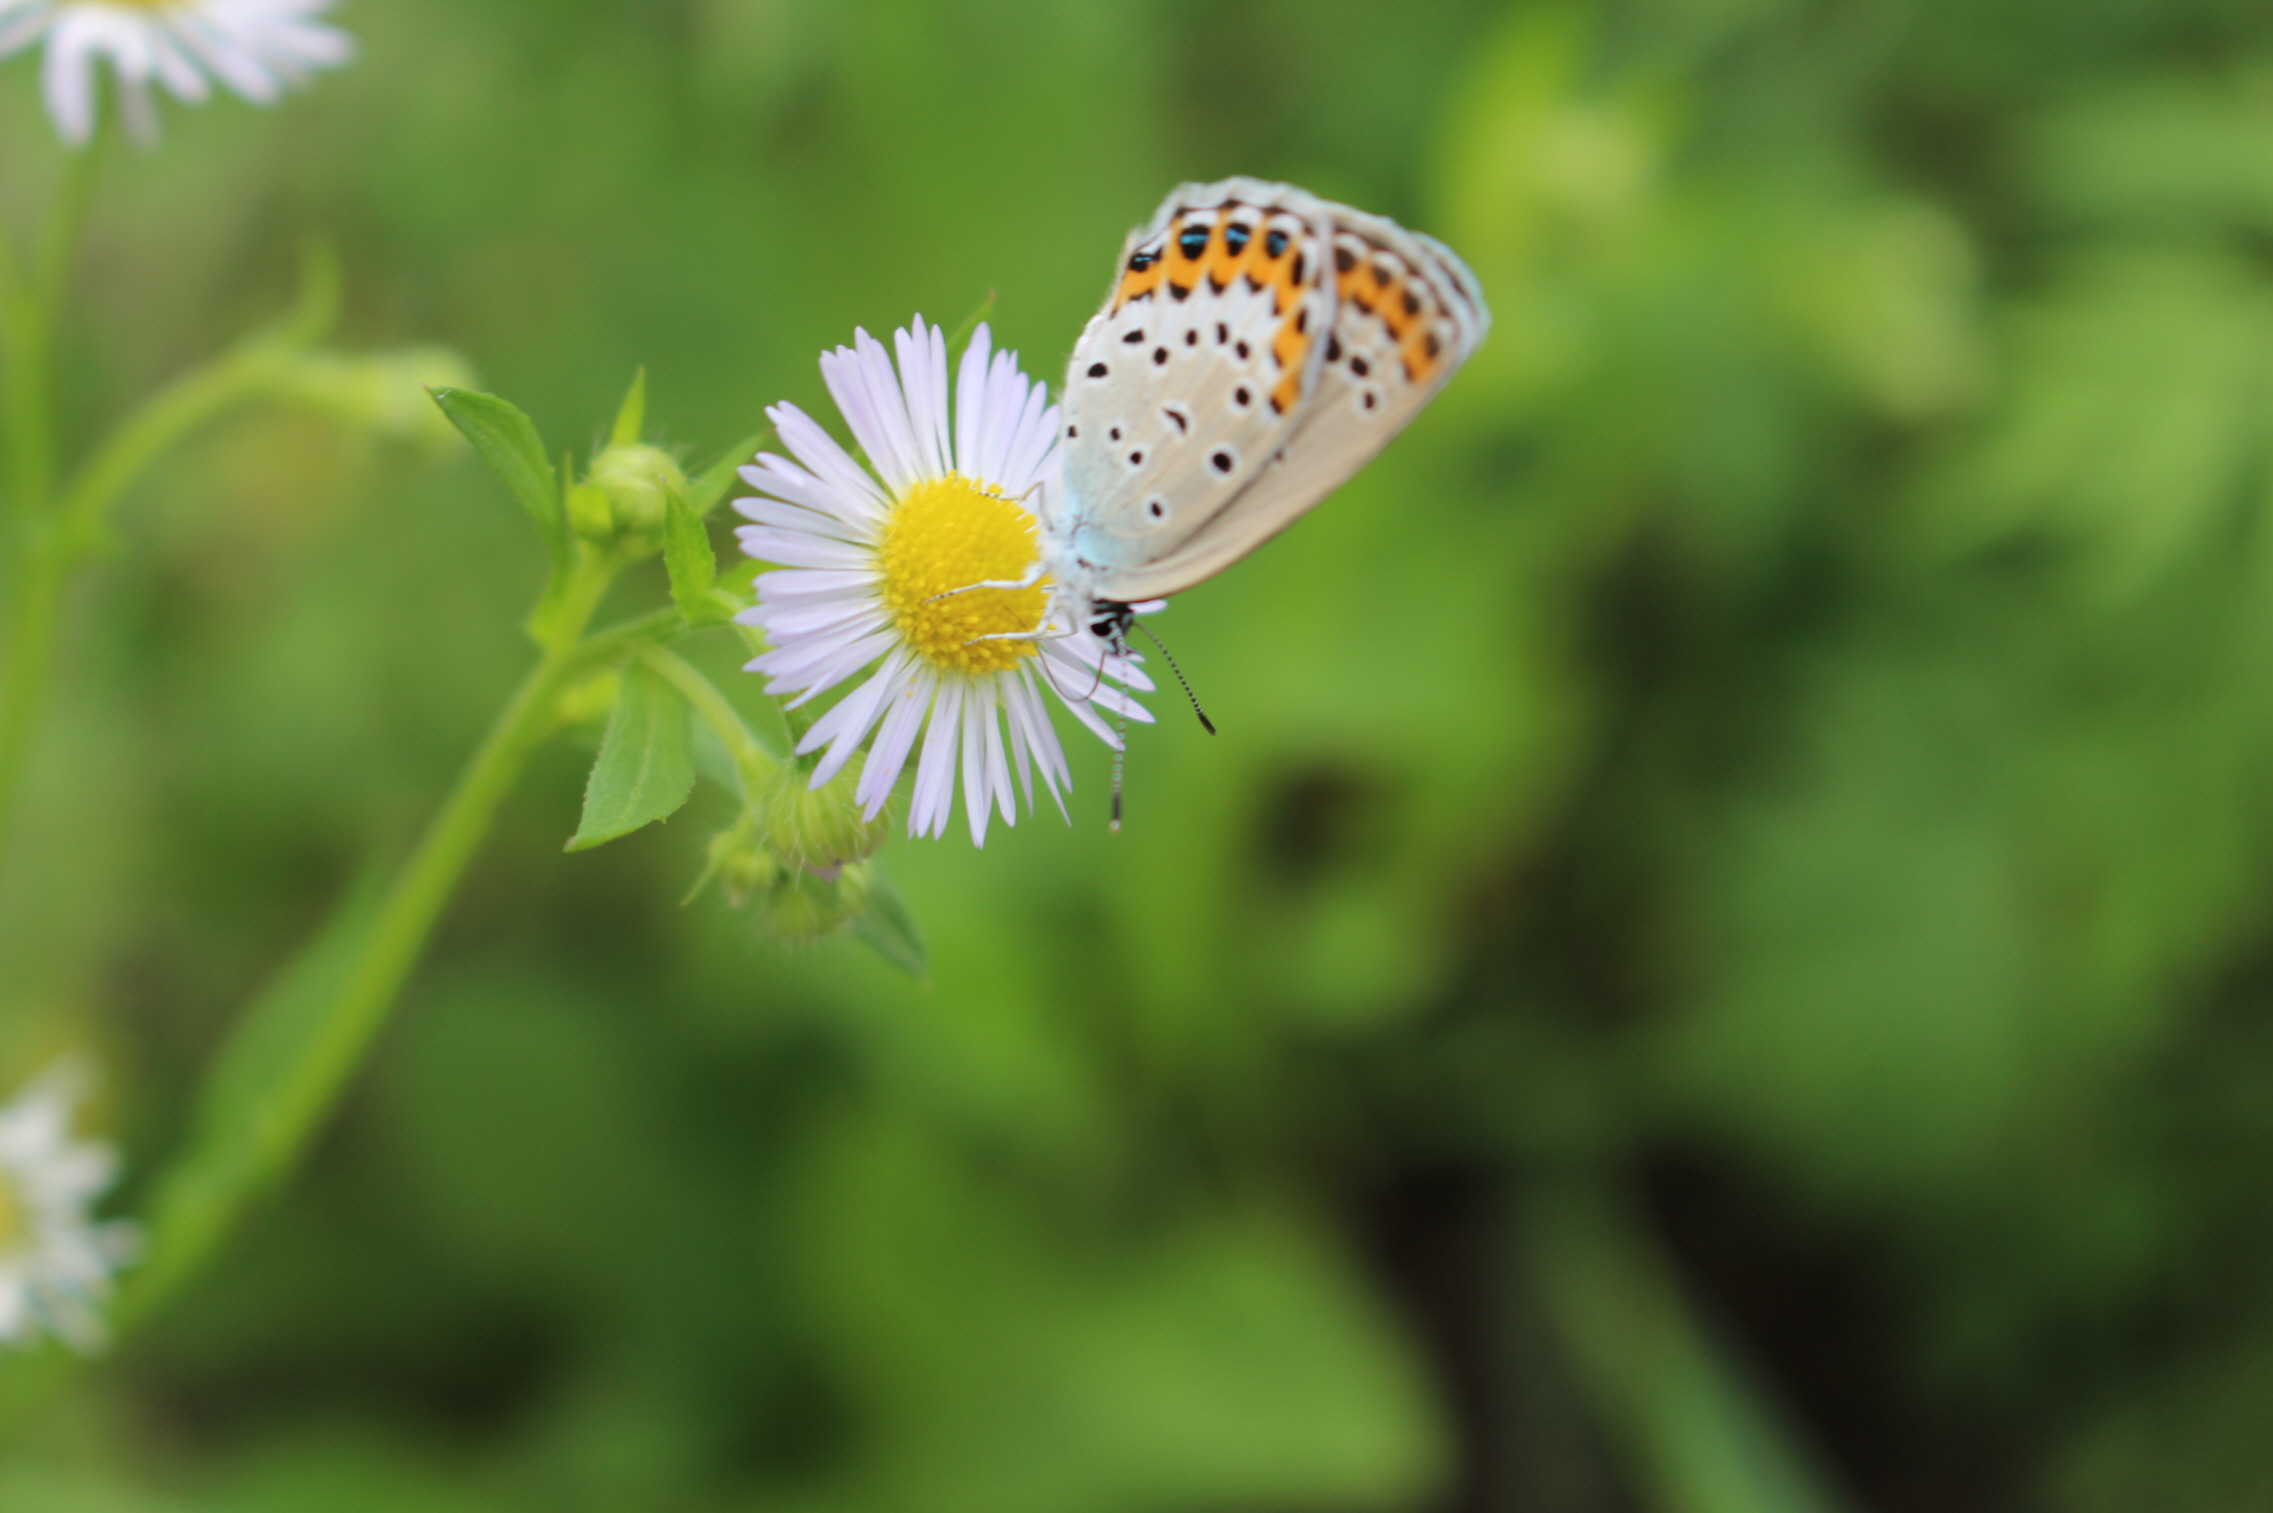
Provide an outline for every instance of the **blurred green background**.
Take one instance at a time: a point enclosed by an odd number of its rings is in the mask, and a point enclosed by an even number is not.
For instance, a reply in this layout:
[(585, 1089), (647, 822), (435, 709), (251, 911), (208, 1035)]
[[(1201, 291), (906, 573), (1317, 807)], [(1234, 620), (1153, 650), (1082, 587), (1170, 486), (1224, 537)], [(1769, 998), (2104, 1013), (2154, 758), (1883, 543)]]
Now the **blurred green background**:
[[(200, 1281), (0, 1453), (4, 1513), (782, 1509), (803, 1513), (1308, 1513), (1312, 1510), (2265, 1510), (2273, 1479), (2273, 14), (2237, 0), (1603, 0), (1575, 3), (1137, 0), (355, 0), (361, 60), (278, 110), (169, 108), (165, 145), (112, 163), (81, 272), (65, 387), (74, 435), (285, 303), (303, 236), (341, 250), (353, 345), (450, 344), (559, 442), (596, 437), (640, 364), (665, 438), (704, 463), (786, 397), (820, 414), (819, 349), (997, 295), (996, 330), (1053, 381), (1127, 230), (1173, 182), (1240, 172), (1287, 179), (1440, 234), (1475, 266), (1498, 322), (1482, 353), (1400, 443), (1284, 539), (1180, 600), (1162, 625), (1224, 732), (1211, 742), (1175, 706), (1133, 742), (1128, 831), (1104, 832), (1105, 753), (1070, 726), (1076, 820), (884, 851), (933, 952), (921, 985), (849, 940), (787, 950), (713, 897), (680, 908), (723, 799), (599, 852), (564, 858), (591, 743), (556, 742), (517, 796), (316, 1159)], [(398, 854), (530, 656), (517, 624), (542, 570), (532, 533), (469, 452), (372, 444), (307, 414), (255, 411), (208, 432), (133, 500), (122, 549), (80, 585), (28, 823), (0, 883), (0, 1056), (20, 1072), (77, 1038), (114, 1067), (105, 1116), (143, 1174), (179, 1141), (198, 1072), (239, 1007), (360, 873)], [(0, 202), (23, 227), (59, 159), (27, 59), (0, 68)]]

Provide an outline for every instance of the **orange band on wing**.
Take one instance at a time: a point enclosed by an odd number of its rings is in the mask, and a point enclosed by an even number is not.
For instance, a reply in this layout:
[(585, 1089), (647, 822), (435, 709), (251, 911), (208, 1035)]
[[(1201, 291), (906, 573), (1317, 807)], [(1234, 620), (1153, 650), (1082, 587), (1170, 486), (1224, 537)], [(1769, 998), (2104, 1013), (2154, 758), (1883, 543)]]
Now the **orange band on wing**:
[(1232, 207), (1230, 213), (1225, 214), (1214, 230), (1200, 266), (1200, 272), (1216, 291), (1226, 290), (1245, 269), (1252, 254), (1254, 245), (1252, 237), (1240, 251), (1234, 253), (1229, 244), (1228, 231), (1236, 216), (1237, 207)]
[[(1201, 262), (1184, 256), (1180, 248), (1180, 240), (1188, 216), (1179, 213), (1172, 222), (1162, 249), (1162, 266), (1168, 270), (1167, 281), (1180, 297), (1187, 295), (1197, 286)], [(1203, 259), (1207, 249), (1203, 249)]]
[(1270, 396), (1270, 401), (1275, 413), (1283, 415), (1289, 412), (1300, 397), (1301, 385), (1301, 374), (1299, 368), (1290, 368), (1275, 387)]
[(1169, 238), (1142, 268), (1126, 267), (1116, 290), (1110, 308), (1116, 313), (1127, 301), (1154, 293), (1165, 279), (1168, 249), (1173, 243), (1173, 227)]
[(1165, 274), (1164, 262), (1157, 259), (1144, 269), (1125, 271), (1116, 292), (1112, 308), (1116, 311), (1129, 300), (1153, 293), (1159, 286)]
[(1425, 382), (1436, 372), (1442, 353), (1442, 339), (1432, 322), (1416, 322), (1414, 331), (1401, 343), (1400, 354), (1407, 380), (1417, 383)]

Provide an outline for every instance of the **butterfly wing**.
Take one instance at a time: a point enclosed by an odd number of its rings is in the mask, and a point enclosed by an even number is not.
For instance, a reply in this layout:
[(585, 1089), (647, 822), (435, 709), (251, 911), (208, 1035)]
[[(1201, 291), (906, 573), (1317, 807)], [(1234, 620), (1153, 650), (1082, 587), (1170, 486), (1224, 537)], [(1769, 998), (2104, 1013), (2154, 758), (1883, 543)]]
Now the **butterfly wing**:
[[(1389, 221), (1279, 185), (1237, 179), (1179, 190), (1131, 241), (1112, 295), (1077, 347), (1068, 380), (1065, 530), (1101, 597), (1128, 602), (1175, 593), (1220, 571), (1299, 518), (1382, 449), (1427, 403), (1481, 341), (1490, 320), (1474, 276), (1448, 247)], [(1141, 402), (1129, 396), (1140, 373), (1115, 381), (1115, 343), (1158, 369)], [(1094, 444), (1092, 413), (1128, 437), (1133, 422), (1158, 417), (1141, 445)], [(1256, 243), (1274, 228), (1287, 236), (1276, 259)], [(1179, 363), (1179, 351), (1214, 360)]]
[(1310, 212), (1319, 202), (1301, 191), (1245, 178), (1180, 187), (1126, 244), (1114, 287), (1076, 345), (1065, 382), (1062, 496), (1045, 504), (1045, 525), (1093, 571), (1102, 596), (1118, 598), (1127, 575), (1173, 550), (1234, 504), (1294, 433), (1320, 371), (1335, 304), (1324, 227)]

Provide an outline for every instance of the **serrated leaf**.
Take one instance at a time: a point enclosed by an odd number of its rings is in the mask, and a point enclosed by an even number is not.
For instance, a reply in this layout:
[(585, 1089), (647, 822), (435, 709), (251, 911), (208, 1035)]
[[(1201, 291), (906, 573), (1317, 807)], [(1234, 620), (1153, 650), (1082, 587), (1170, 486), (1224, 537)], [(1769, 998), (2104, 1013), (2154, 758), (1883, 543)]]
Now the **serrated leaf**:
[(645, 369), (641, 368), (637, 371), (615, 418), (610, 434), (609, 446), (623, 446), (638, 442), (643, 428), (646, 406)]
[(667, 497), (664, 548), (665, 561), (674, 602), (690, 624), (706, 624), (725, 617), (711, 592), (717, 578), (717, 561), (704, 522), (678, 490), (670, 490)]
[(928, 979), (928, 953), (911, 912), (896, 889), (880, 872), (874, 872), (867, 906), (854, 922), (855, 934), (889, 963), (919, 979)]
[(538, 527), (558, 570), (566, 568), (568, 543), (557, 481), (533, 422), (517, 407), (495, 395), (454, 388), (438, 388), (430, 391), (440, 407), (508, 487)]
[(738, 469), (752, 460), (769, 432), (760, 432), (747, 437), (730, 448), (706, 470), (689, 484), (688, 503), (698, 518), (706, 518), (728, 494), (739, 480)]
[(688, 711), (677, 692), (648, 668), (636, 663), (625, 670), (623, 686), (589, 779), (581, 823), (565, 849), (574, 852), (596, 847), (677, 812), (690, 794), (695, 776), (690, 750)]

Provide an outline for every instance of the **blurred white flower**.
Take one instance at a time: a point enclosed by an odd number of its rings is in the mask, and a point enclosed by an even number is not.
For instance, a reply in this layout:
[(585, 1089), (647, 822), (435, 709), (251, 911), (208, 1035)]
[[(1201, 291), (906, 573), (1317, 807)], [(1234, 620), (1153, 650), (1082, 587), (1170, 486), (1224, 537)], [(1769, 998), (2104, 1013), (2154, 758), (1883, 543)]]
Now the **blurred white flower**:
[(353, 53), (352, 38), (318, 19), (336, 0), (0, 0), (0, 58), (44, 40), (43, 89), (49, 113), (66, 141), (81, 145), (92, 136), (97, 107), (97, 62), (108, 59), (116, 82), (121, 112), (131, 134), (139, 141), (155, 140), (158, 121), (149, 86), (154, 79), (184, 103), (203, 102), (214, 79), (255, 105), (273, 104), (287, 88), (304, 84), (313, 71), (343, 65)]
[(108, 1145), (73, 1139), (69, 1124), (89, 1081), (82, 1065), (66, 1060), (37, 1079), (0, 1112), (0, 1341), (26, 1346), (45, 1330), (84, 1352), (101, 1347), (107, 1335), (99, 1305), (110, 1295), (112, 1277), (138, 1250), (138, 1235), (129, 1223), (95, 1221), (91, 1208), (116, 1179), (118, 1159)]

